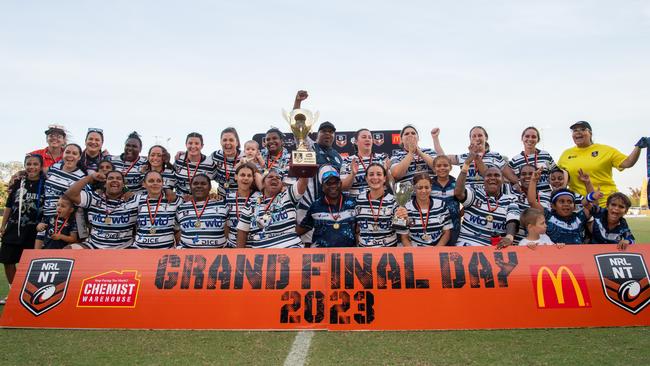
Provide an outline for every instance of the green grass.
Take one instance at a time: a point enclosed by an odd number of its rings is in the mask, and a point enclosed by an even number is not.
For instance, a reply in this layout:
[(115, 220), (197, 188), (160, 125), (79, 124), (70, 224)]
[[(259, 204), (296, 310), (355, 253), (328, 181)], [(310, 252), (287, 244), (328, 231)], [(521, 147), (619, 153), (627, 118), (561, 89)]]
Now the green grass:
[[(456, 365), (496, 364), (500, 365), (561, 365), (608, 364), (644, 365), (650, 357), (648, 338), (650, 331), (648, 327), (628, 328), (566, 329), (470, 331), (374, 332), (319, 332), (314, 336), (308, 358), (309, 365), (371, 364)], [(175, 364), (255, 364), (274, 365), (283, 364), (296, 332), (171, 331), (142, 331), (34, 330), (0, 329), (0, 364)], [(639, 243), (650, 243), (650, 218), (632, 218), (628, 221)], [(0, 281), (0, 294), (7, 294), (7, 284), (2, 274)]]

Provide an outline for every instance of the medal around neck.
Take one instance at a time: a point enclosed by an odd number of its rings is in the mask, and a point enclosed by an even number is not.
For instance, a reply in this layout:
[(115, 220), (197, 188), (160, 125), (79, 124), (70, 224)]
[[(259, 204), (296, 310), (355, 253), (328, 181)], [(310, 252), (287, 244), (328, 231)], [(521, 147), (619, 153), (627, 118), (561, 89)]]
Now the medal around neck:
[(293, 177), (313, 177), (318, 170), (318, 166), (316, 162), (316, 155), (315, 151), (311, 150), (307, 147), (306, 140), (313, 126), (317, 121), (319, 116), (319, 112), (313, 113), (306, 109), (296, 109), (288, 113), (283, 110), (283, 115), (285, 119), (289, 124), (296, 143), (296, 150), (291, 153), (291, 160), (289, 170), (289, 175)]
[[(395, 192), (394, 196), (397, 202), (400, 207), (404, 207), (411, 198), (414, 190), (411, 182), (405, 181), (407, 182), (401, 182), (396, 185), (394, 192)], [(393, 219), (393, 224), (401, 226), (406, 226), (407, 222), (406, 219), (395, 216)]]

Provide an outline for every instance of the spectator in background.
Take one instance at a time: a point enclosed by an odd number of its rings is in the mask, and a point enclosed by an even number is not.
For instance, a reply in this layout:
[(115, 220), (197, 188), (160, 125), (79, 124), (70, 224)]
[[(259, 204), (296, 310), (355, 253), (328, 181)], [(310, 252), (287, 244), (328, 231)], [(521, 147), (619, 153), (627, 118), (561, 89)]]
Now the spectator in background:
[(38, 155), (42, 157), (43, 161), (43, 169), (46, 170), (55, 163), (60, 161), (63, 157), (63, 150), (67, 143), (65, 127), (54, 124), (53, 125), (49, 125), (47, 130), (45, 130), (46, 140), (48, 146), (39, 150), (32, 151), (29, 155)]

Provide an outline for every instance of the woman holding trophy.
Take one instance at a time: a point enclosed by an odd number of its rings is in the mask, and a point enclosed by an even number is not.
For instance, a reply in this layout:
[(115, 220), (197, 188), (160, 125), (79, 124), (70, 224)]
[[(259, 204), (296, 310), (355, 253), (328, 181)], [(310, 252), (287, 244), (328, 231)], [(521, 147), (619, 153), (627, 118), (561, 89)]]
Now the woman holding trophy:
[[(390, 165), (390, 161), (385, 154), (381, 153), (377, 154), (372, 152), (373, 142), (372, 134), (370, 130), (363, 128), (355, 132), (355, 139), (354, 146), (356, 153), (345, 158), (343, 162), (341, 170), (342, 184), (342, 189), (349, 192), (350, 196), (355, 198), (368, 188), (367, 178), (367, 171), (372, 164), (382, 164), (387, 171)], [(388, 182), (389, 177), (385, 173)]]

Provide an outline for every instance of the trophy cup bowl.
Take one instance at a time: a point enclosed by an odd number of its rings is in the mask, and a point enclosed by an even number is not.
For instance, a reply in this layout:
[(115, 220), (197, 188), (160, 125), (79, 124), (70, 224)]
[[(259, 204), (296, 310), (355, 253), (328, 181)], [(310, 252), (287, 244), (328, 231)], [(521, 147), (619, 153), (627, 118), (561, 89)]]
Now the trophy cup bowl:
[[(411, 198), (414, 191), (412, 183), (408, 181), (396, 183), (395, 193), (394, 195), (397, 202), (400, 207), (404, 207)], [(393, 219), (393, 224), (399, 226), (405, 227), (408, 224), (406, 219), (395, 216)]]
[(306, 141), (307, 137), (318, 118), (318, 111), (313, 115), (311, 111), (304, 109), (295, 109), (290, 114), (283, 110), (283, 114), (289, 125), (296, 141), (296, 150), (292, 152), (291, 160), (288, 174), (292, 177), (313, 177), (318, 170), (318, 166), (316, 162), (316, 153), (308, 148)]

